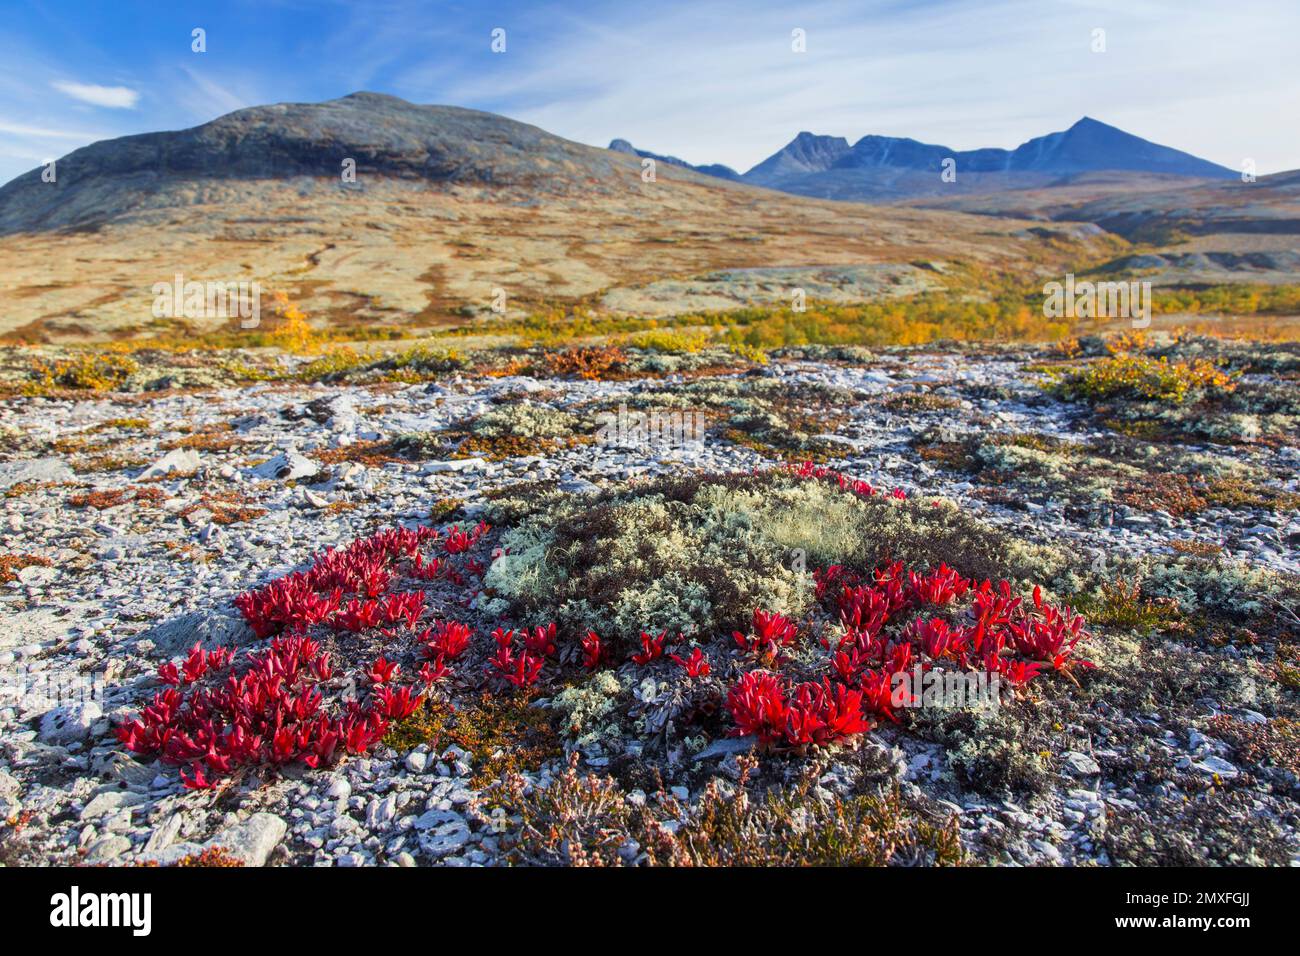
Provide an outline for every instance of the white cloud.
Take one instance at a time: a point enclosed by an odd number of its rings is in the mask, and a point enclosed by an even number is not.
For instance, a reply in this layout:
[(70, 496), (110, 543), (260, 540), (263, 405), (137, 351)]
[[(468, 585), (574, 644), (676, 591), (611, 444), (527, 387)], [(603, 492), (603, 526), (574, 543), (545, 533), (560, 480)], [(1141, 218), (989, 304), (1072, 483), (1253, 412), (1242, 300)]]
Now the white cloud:
[[(800, 130), (857, 138), (868, 133), (908, 136), (961, 150), (994, 145), (1008, 149), (1089, 115), (1141, 136), (1235, 168), (1249, 155), (1267, 172), (1300, 166), (1300, 143), (1293, 123), (1278, 122), (1284, 106), (1300, 97), (1300, 74), (1291, 65), (1300, 11), (1293, 0), (1256, 0), (1249, 16), (1228, 14), (1212, 0), (1078, 0), (1056, 5), (1024, 0), (962, 0), (909, 4), (888, 0), (821, 0), (801, 6), (770, 0), (720, 0), (704, 5), (663, 0), (648, 18), (639, 7), (590, 18), (553, 16), (542, 39), (521, 30), (506, 56), (470, 60), (451, 82), (419, 63), (395, 76), (397, 92), (421, 94), (417, 98), (495, 110), (573, 139), (602, 146), (615, 136), (695, 162), (724, 162), (742, 171), (784, 145)], [(793, 53), (790, 34), (795, 26), (807, 30), (807, 53)], [(1091, 52), (1092, 30), (1106, 29), (1106, 53)]]
[(139, 98), (139, 93), (127, 87), (116, 86), (112, 87), (90, 84), (85, 84), (68, 81), (54, 81), (53, 87), (73, 98), (92, 105), (120, 109), (133, 109)]

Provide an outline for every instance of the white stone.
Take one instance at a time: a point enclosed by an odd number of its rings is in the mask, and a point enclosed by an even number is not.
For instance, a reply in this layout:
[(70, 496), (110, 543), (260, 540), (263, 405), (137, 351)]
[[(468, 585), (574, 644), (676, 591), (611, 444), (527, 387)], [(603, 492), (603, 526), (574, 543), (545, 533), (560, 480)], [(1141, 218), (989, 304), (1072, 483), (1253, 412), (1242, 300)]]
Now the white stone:
[(286, 481), (315, 476), (321, 467), (314, 461), (294, 451), (288, 451), (276, 456), (262, 464), (248, 470), (249, 475), (265, 479), (275, 479)]
[(405, 766), (411, 773), (420, 774), (424, 772), (427, 766), (429, 758), (427, 754), (419, 751), (413, 751), (405, 758)]
[(84, 739), (91, 731), (92, 727), (104, 716), (100, 704), (90, 699), (89, 701), (70, 703), (56, 708), (43, 715), (40, 724), (40, 737), (44, 742), (56, 744), (67, 744)]
[(1066, 772), (1074, 776), (1087, 776), (1099, 774), (1101, 770), (1100, 765), (1089, 755), (1075, 751), (1064, 753), (1062, 760), (1063, 766)]
[(170, 451), (144, 470), (137, 478), (141, 479), (163, 477), (173, 474), (187, 474), (195, 471), (201, 466), (201, 458), (196, 450), (178, 448)]
[(263, 866), (270, 854), (284, 837), (287, 831), (287, 823), (281, 818), (271, 813), (259, 812), (249, 818), (226, 829), (208, 841), (207, 847), (220, 847), (242, 862), (244, 866), (257, 867)]

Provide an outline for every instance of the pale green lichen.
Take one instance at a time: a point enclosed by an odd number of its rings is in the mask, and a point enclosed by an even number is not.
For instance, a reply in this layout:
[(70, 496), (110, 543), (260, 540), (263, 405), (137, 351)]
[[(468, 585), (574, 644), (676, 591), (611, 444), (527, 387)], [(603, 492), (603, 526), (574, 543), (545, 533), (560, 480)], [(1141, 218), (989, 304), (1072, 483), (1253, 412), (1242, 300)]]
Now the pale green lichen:
[(606, 743), (620, 739), (624, 735), (617, 716), (611, 717), (623, 688), (611, 671), (599, 671), (583, 684), (569, 687), (557, 694), (550, 702), (550, 706), (565, 716), (567, 732), (578, 746), (586, 747), (596, 743)]
[(494, 613), (506, 611), (527, 622), (553, 621), (582, 634), (589, 628), (615, 644), (634, 647), (641, 631), (710, 636), (745, 627), (756, 607), (797, 617), (810, 606), (813, 569), (836, 563), (871, 568), (895, 559), (921, 569), (945, 562), (976, 578), (998, 577), (1049, 582), (1069, 566), (1063, 552), (1026, 542), (979, 522), (952, 502), (936, 499), (897, 500), (886, 496), (861, 498), (828, 482), (772, 474), (717, 477), (694, 476), (614, 489), (590, 498), (556, 495), (492, 501), (488, 518), (511, 526), (500, 541), (505, 552), (489, 567), (484, 582)]
[(470, 428), (477, 435), (487, 438), (499, 438), (506, 437), (539, 439), (568, 437), (578, 432), (591, 430), (589, 424), (577, 416), (548, 405), (535, 403), (526, 400), (498, 406), (484, 413), (472, 422)]
[(634, 639), (641, 629), (689, 634), (740, 622), (756, 605), (792, 614), (803, 610), (812, 586), (808, 575), (783, 564), (781, 549), (753, 528), (752, 515), (703, 502), (691, 509), (653, 494), (624, 501), (593, 514), (560, 505), (552, 515), (508, 531), (501, 544), (508, 552), (490, 566), (484, 585), (498, 595), (563, 623)]
[(1143, 582), (1144, 592), (1152, 597), (1165, 597), (1175, 599), (1186, 613), (1214, 612), (1240, 618), (1247, 618), (1273, 612), (1280, 606), (1294, 605), (1296, 595), (1296, 582), (1270, 570), (1230, 561), (1205, 561), (1189, 559), (1168, 563), (1152, 563)]

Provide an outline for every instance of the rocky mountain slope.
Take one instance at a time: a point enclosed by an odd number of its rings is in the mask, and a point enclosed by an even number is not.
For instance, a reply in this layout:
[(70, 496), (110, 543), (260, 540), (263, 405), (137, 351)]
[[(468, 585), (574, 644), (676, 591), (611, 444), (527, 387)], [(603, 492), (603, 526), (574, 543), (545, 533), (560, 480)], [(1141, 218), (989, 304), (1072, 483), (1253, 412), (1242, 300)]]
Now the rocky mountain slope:
[(979, 195), (931, 197), (909, 201), (909, 205), (1056, 222), (1089, 222), (1131, 241), (1155, 247), (1138, 255), (1118, 257), (1113, 268), (1139, 270), (1164, 282), (1193, 284), (1239, 282), (1292, 284), (1300, 277), (1300, 171), (1259, 177), (1256, 181), (1189, 182), (1181, 177), (1095, 173), (1079, 176), (1066, 185)]
[(341, 184), (344, 160), (353, 160), (359, 186), (370, 177), (450, 186), (510, 188), (536, 195), (570, 194), (610, 181), (619, 165), (609, 153), (562, 139), (531, 126), (491, 114), (447, 106), (420, 106), (383, 94), (359, 93), (321, 104), (278, 104), (240, 110), (198, 127), (105, 140), (77, 150), (57, 162), (58, 183), (44, 183), (38, 168), (0, 188), (0, 234), (70, 228), (91, 229), (125, 218), (150, 217), (165, 208), (222, 198), (232, 182), (332, 179)]
[[(1073, 224), (1054, 231), (1059, 241), (1044, 249), (1022, 223), (936, 211), (887, 210), (812, 201), (736, 184), (662, 162), (654, 182), (644, 182), (638, 157), (577, 144), (499, 116), (364, 93), (321, 104), (285, 104), (241, 110), (194, 129), (129, 137), (94, 144), (59, 160), (53, 184), (34, 170), (0, 189), (0, 282), (12, 292), (0, 314), (0, 332), (28, 339), (130, 334), (154, 322), (152, 286), (178, 275), (201, 281), (261, 281), (264, 290), (285, 290), (314, 317), (336, 322), (430, 325), (485, 314), (503, 292), (508, 316), (566, 303), (661, 314), (789, 301), (791, 285), (765, 282), (756, 299), (752, 270), (778, 268), (795, 286), (829, 268), (857, 269), (870, 280), (851, 291), (858, 299), (918, 291), (935, 276), (913, 264), (959, 259), (986, 268), (1061, 269), (1105, 244)], [(342, 177), (347, 159), (355, 160), (355, 182)]]

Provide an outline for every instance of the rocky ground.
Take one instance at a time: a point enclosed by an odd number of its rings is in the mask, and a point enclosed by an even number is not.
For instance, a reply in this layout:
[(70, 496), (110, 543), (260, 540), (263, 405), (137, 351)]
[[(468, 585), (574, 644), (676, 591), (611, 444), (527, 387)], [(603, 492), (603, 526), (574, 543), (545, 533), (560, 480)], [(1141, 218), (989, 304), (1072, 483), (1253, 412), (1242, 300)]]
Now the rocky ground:
[[(1042, 386), (1047, 374), (1108, 359), (1098, 342), (1077, 349), (793, 350), (762, 364), (734, 360), (631, 364), (595, 379), (543, 373), (524, 364), (444, 370), (424, 377), (197, 385), (161, 371), (151, 390), (15, 392), (0, 411), (0, 490), (3, 494), (0, 752), (1, 851), (10, 863), (166, 864), (197, 859), (300, 865), (490, 865), (505, 862), (576, 862), (582, 851), (538, 837), (572, 779), (567, 764), (611, 778), (604, 798), (653, 815), (661, 838), (701, 827), (700, 802), (781, 786), (817, 807), (860, 798), (930, 823), (960, 845), (918, 836), (914, 861), (1050, 864), (1298, 862), (1296, 713), (1300, 677), (1294, 597), (1299, 558), (1295, 355), (1196, 345), (1238, 376), (1230, 396), (1108, 401)], [(159, 691), (158, 665), (184, 656), (193, 644), (261, 647), (231, 605), (235, 595), (308, 564), (313, 555), (393, 525), (469, 526), (490, 519), (483, 561), (500, 560), (501, 533), (545, 493), (572, 500), (691, 473), (749, 472), (807, 458), (917, 500), (939, 495), (992, 528), (1066, 557), (1043, 572), (1043, 586), (1084, 610), (1092, 635), (1078, 651), (1098, 665), (1070, 680), (1047, 674), (995, 716), (904, 717), (835, 748), (746, 756), (754, 742), (706, 721), (699, 732), (584, 734), (554, 699), (580, 683), (571, 662), (501, 712), (479, 667), (464, 666), (439, 700), (484, 724), (425, 735), (397, 727), (367, 754), (314, 770), (296, 763), (211, 790), (186, 790), (176, 768), (128, 753), (111, 729)], [(617, 446), (598, 431), (620, 407), (699, 412), (708, 432), (681, 447)], [(675, 671), (648, 682), (630, 661), (612, 668), (615, 706), (632, 713), (675, 688)], [(489, 569), (463, 603), (486, 643), (490, 613), (509, 602)], [(654, 843), (629, 825), (612, 859), (643, 862)], [(506, 717), (530, 734), (515, 740)], [(1101, 589), (1121, 580), (1138, 590)], [(624, 809), (600, 805), (617, 822)]]

